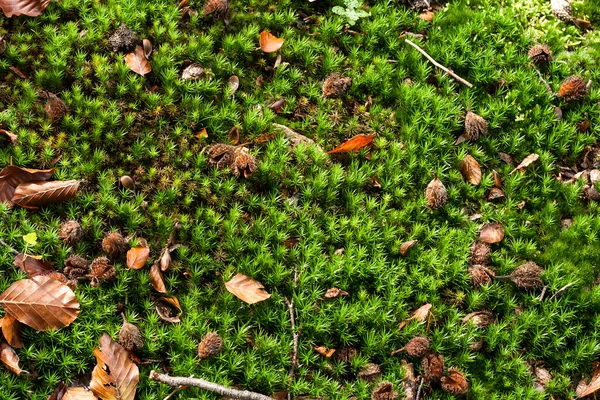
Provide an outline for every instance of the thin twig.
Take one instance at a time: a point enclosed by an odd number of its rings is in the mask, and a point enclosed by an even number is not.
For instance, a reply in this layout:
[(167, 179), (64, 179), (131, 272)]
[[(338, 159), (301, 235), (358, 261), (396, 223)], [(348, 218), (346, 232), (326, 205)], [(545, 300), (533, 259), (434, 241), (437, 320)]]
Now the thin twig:
[(290, 316), (290, 321), (293, 338), (293, 347), (292, 362), (288, 373), (289, 379), (288, 388), (288, 400), (290, 400), (291, 396), (289, 392), (293, 379), (295, 375), (295, 368), (297, 364), (297, 360), (298, 340), (299, 335), (296, 329), (295, 323), (294, 308), (293, 299), (291, 302), (287, 297), (283, 297), (287, 305)]
[(550, 297), (549, 301), (551, 301), (559, 295), (566, 291), (566, 289), (575, 284), (575, 282), (570, 282), (561, 288)]
[(545, 295), (546, 291), (548, 287), (549, 286), (545, 285), (544, 286), (540, 295), (538, 298), (539, 301), (542, 301)]
[(437, 62), (427, 53), (421, 48), (417, 45), (408, 39), (405, 39), (405, 42), (412, 46), (427, 58), (432, 64), (445, 72), (453, 78), (463, 84), (470, 88), (474, 87), (472, 84), (459, 76), (453, 72), (453, 71)]
[[(178, 386), (166, 396), (163, 400), (169, 400), (169, 399), (180, 391), (188, 387), (186, 386)], [(192, 378), (193, 378), (193, 375), (189, 376)]]
[(538, 69), (534, 69), (538, 75), (539, 77), (539, 78), (546, 88), (548, 92), (554, 96), (556, 96), (556, 94), (555, 94), (550, 86), (544, 78), (541, 73)]
[(159, 373), (155, 371), (151, 371), (149, 377), (150, 379), (173, 387), (186, 386), (191, 386), (196, 387), (215, 393), (220, 394), (221, 396), (234, 398), (242, 400), (272, 400), (271, 397), (259, 393), (243, 390), (238, 390), (230, 388), (198, 378), (186, 377), (175, 377)]
[(2, 245), (8, 248), (10, 252), (14, 253), (15, 254), (19, 254), (17, 250), (16, 250), (8, 244), (2, 240), (0, 238), (0, 245)]
[(421, 377), (421, 381), (419, 386), (417, 392), (415, 399), (415, 400), (419, 400), (421, 393), (424, 381), (423, 377)]

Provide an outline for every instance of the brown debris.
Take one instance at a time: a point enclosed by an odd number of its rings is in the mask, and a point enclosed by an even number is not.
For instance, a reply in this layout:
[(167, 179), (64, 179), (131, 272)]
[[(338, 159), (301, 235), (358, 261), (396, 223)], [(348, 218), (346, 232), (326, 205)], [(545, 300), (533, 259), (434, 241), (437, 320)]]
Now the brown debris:
[(481, 329), (486, 327), (493, 322), (493, 314), (489, 311), (478, 311), (467, 314), (462, 321), (464, 323), (469, 323), (469, 322), (474, 324), (476, 328)]
[(327, 290), (323, 297), (326, 299), (332, 299), (340, 297), (349, 295), (349, 293), (343, 290), (334, 287)]
[(442, 356), (434, 353), (429, 351), (422, 360), (423, 373), (423, 377), (426, 382), (439, 382), (443, 375), (444, 369), (444, 360)]
[(572, 75), (565, 79), (565, 81), (561, 85), (558, 92), (558, 97), (568, 102), (573, 102), (580, 101), (586, 98), (588, 93), (589, 88), (587, 83), (581, 76), (577, 75)]
[(351, 363), (354, 358), (358, 355), (358, 351), (355, 347), (345, 346), (347, 347), (343, 347), (335, 352), (335, 358), (343, 362), (347, 363)]
[(482, 265), (474, 265), (468, 268), (468, 272), (471, 278), (473, 285), (477, 288), (481, 287), (482, 285), (486, 285), (491, 283), (495, 275), (494, 271)]
[(97, 287), (99, 283), (103, 282), (112, 278), (115, 276), (116, 272), (115, 268), (110, 263), (109, 259), (105, 257), (98, 257), (91, 262), (90, 269), (92, 280), (92, 286)]
[(118, 341), (126, 350), (130, 351), (134, 351), (143, 347), (144, 345), (144, 341), (143, 336), (137, 326), (128, 322), (123, 314), (123, 324), (119, 332), (119, 337)]
[(371, 400), (396, 400), (398, 396), (397, 392), (393, 390), (393, 384), (388, 381), (383, 381), (378, 383), (371, 395)]
[(74, 220), (70, 220), (63, 223), (60, 228), (59, 233), (59, 238), (69, 245), (73, 245), (80, 241), (83, 237), (84, 233), (82, 228), (78, 221)]
[(60, 122), (69, 111), (64, 101), (54, 94), (50, 92), (44, 92), (42, 96), (46, 98), (46, 102), (44, 108), (49, 119), (53, 124)]
[(330, 97), (328, 98), (338, 97), (345, 93), (350, 87), (352, 83), (352, 79), (348, 77), (343, 77), (338, 73), (333, 73), (327, 77), (324, 81), (322, 85), (322, 92), (324, 97)]
[(543, 269), (533, 262), (528, 262), (521, 265), (514, 270), (512, 274), (505, 276), (499, 276), (495, 278), (502, 279), (508, 279), (512, 281), (518, 288), (525, 289), (534, 289), (543, 286), (543, 281), (539, 276), (543, 273)]
[(204, 69), (200, 64), (194, 63), (184, 69), (182, 73), (181, 78), (183, 80), (196, 80), (200, 78), (204, 75), (205, 70)]
[(449, 393), (456, 394), (466, 394), (468, 390), (469, 386), (467, 381), (464, 375), (453, 367), (448, 370), (448, 375), (441, 378), (441, 384), (442, 390)]
[(491, 255), (491, 248), (488, 244), (483, 242), (477, 241), (471, 247), (471, 254), (470, 261), (471, 265), (486, 265), (489, 263)]
[(89, 261), (83, 257), (79, 255), (73, 255), (68, 258), (64, 261), (65, 267), (63, 272), (69, 280), (77, 280), (88, 275), (89, 271)]
[(229, 4), (227, 0), (208, 0), (206, 4), (203, 7), (203, 11), (205, 15), (214, 14), (214, 19), (224, 19), (227, 15)]
[(109, 37), (108, 42), (113, 51), (119, 51), (125, 53), (129, 53), (135, 50), (136, 46), (141, 42), (141, 37), (131, 30), (124, 23), (117, 28), (117, 30)]
[(363, 367), (362, 367), (358, 373), (358, 378), (360, 379), (364, 379), (368, 381), (373, 381), (380, 377), (381, 375), (381, 370), (379, 365), (372, 363), (368, 363)]
[(469, 140), (474, 141), (478, 139), (480, 134), (485, 136), (488, 132), (488, 122), (482, 117), (470, 111), (468, 111), (465, 117), (465, 128), (464, 135), (465, 139)]
[(258, 168), (255, 157), (249, 153), (249, 150), (245, 147), (238, 147), (225, 144), (216, 144), (209, 147), (207, 151), (209, 158), (209, 163), (216, 166), (219, 169), (223, 169), (228, 168), (236, 177), (240, 177), (242, 175), (247, 178)]
[(406, 256), (410, 250), (418, 241), (413, 239), (402, 243), (400, 247), (400, 253), (402, 256)]
[(218, 354), (222, 351), (223, 347), (223, 341), (221, 337), (215, 332), (208, 332), (203, 338), (198, 347), (198, 355), (201, 360), (214, 356)]
[(429, 350), (430, 346), (429, 340), (426, 338), (421, 336), (417, 336), (410, 340), (403, 348), (396, 350), (391, 353), (393, 355), (398, 353), (405, 350), (407, 354), (412, 357), (421, 357)]
[(112, 258), (116, 258), (123, 254), (127, 252), (128, 248), (128, 244), (126, 239), (118, 232), (111, 232), (105, 236), (102, 242), (102, 250)]
[(426, 188), (425, 195), (427, 202), (428, 207), (435, 209), (441, 208), (448, 200), (448, 196), (447, 191), (443, 183), (436, 176), (428, 185)]
[(534, 64), (539, 65), (543, 65), (549, 63), (553, 58), (551, 49), (547, 45), (543, 44), (539, 44), (531, 47), (528, 53), (529, 58), (531, 59)]

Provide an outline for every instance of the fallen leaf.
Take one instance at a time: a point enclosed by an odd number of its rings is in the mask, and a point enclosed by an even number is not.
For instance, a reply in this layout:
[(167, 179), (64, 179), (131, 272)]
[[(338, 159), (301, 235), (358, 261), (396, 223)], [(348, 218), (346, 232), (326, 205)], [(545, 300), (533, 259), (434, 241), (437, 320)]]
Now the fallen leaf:
[(136, 364), (131, 361), (129, 357), (129, 353), (119, 344), (113, 341), (111, 337), (105, 333), (100, 339), (100, 348), (96, 347), (94, 353), (97, 363), (92, 373), (92, 377), (90, 383), (90, 388), (94, 395), (104, 400), (134, 400), (136, 390), (139, 380), (139, 370)]
[(22, 183), (18, 185), (11, 201), (15, 204), (25, 208), (36, 208), (54, 203), (67, 201), (71, 200), (75, 197), (79, 187), (80, 182), (76, 180), (71, 180), (67, 181), (42, 181)]
[(2, 330), (2, 334), (10, 346), (14, 348), (22, 348), (23, 346), (21, 335), (21, 323), (9, 314), (7, 313), (0, 321), (0, 325)]
[(410, 241), (403, 242), (400, 247), (400, 254), (403, 256), (407, 255), (409, 251), (418, 241), (419, 240), (408, 240)]
[(206, 128), (203, 128), (195, 134), (195, 137), (199, 139), (204, 139), (208, 137), (208, 134)]
[(182, 309), (179, 302), (177, 298), (173, 296), (174, 297), (161, 297), (157, 302), (155, 308), (161, 319), (167, 322), (176, 323), (180, 322), (180, 317), (182, 314)]
[(490, 244), (498, 243), (503, 240), (504, 236), (504, 229), (501, 224), (495, 223), (491, 223), (484, 225), (481, 231), (479, 241)]
[(15, 374), (18, 375), (22, 372), (29, 373), (21, 369), (19, 365), (19, 358), (13, 348), (3, 341), (0, 345), (0, 359), (7, 369), (8, 369)]
[(14, 265), (19, 267), (29, 278), (40, 275), (44, 275), (49, 272), (55, 271), (51, 264), (46, 261), (39, 260), (35, 258), (21, 254), (17, 254), (14, 261)]
[(59, 329), (70, 325), (78, 316), (80, 309), (80, 305), (73, 291), (66, 285), (47, 276), (35, 276), (29, 279), (20, 280), (12, 284), (5, 292), (0, 295), (0, 305), (15, 318), (22, 323), (40, 331)]
[(225, 282), (226, 289), (241, 300), (249, 304), (253, 304), (268, 299), (271, 295), (265, 290), (263, 285), (259, 282), (242, 274), (237, 273), (229, 282)]
[(149, 59), (152, 53), (153, 49), (151, 42), (147, 39), (145, 37), (142, 41), (143, 50), (144, 52), (144, 56), (147, 58), (145, 59)]
[(284, 38), (278, 38), (273, 35), (267, 31), (263, 30), (260, 35), (259, 44), (262, 51), (266, 53), (274, 52), (280, 49), (284, 42)]
[(158, 292), (166, 294), (167, 290), (164, 282), (164, 278), (159, 265), (155, 263), (150, 269), (149, 277), (152, 287)]
[(499, 152), (500, 159), (506, 163), (507, 165), (511, 166), (514, 164), (514, 160), (513, 159), (509, 154), (501, 152)]
[(31, 169), (23, 168), (12, 165), (0, 170), (0, 202), (8, 202), (10, 203), (14, 195), (17, 186), (22, 183), (37, 181), (45, 181), (49, 179), (53, 173), (55, 169), (43, 170)]
[(441, 378), (441, 386), (443, 390), (449, 393), (456, 394), (463, 394), (467, 393), (469, 386), (467, 381), (465, 377), (462, 373), (457, 370), (453, 368), (449, 368), (447, 375)]
[(419, 18), (430, 22), (432, 21), (435, 15), (433, 12), (426, 10), (425, 10), (418, 15)]
[(0, 129), (0, 137), (4, 137), (10, 144), (15, 145), (17, 144), (18, 139), (17, 135), (3, 129)]
[(354, 152), (372, 143), (374, 139), (375, 135), (369, 134), (358, 134), (342, 144), (331, 150), (326, 153), (330, 154), (343, 153)]
[(135, 51), (130, 53), (125, 56), (125, 60), (128, 67), (134, 72), (142, 76), (146, 75), (152, 71), (151, 65), (145, 55), (144, 50), (139, 44), (135, 49)]
[(448, 199), (448, 195), (447, 190), (445, 186), (436, 176), (429, 183), (426, 188), (425, 193), (425, 197), (427, 202), (427, 206), (432, 209), (438, 209), (444, 206)]
[(337, 298), (341, 296), (345, 296), (349, 295), (349, 293), (343, 290), (334, 287), (327, 290), (323, 297), (326, 299), (332, 299)]
[(26, 16), (35, 17), (41, 15), (49, 4), (51, 0), (0, 0), (0, 7), (7, 18), (8, 17), (24, 15)]
[(64, 382), (61, 382), (55, 390), (47, 399), (48, 400), (62, 400), (64, 395), (66, 392), (67, 388)]
[(465, 179), (470, 183), (474, 185), (479, 185), (481, 181), (481, 170), (479, 164), (475, 158), (470, 155), (466, 155), (463, 159), (461, 163), (461, 171)]
[(600, 389), (600, 362), (594, 362), (593, 365), (592, 375), (590, 379), (589, 384), (586, 384), (586, 380), (582, 379), (577, 386), (576, 391), (578, 398), (582, 398), (591, 394), (595, 392)]
[(238, 89), (240, 84), (239, 79), (236, 75), (234, 75), (230, 77), (228, 81), (229, 89), (231, 94), (235, 94)]
[(18, 76), (22, 79), (27, 79), (27, 76), (18, 68), (14, 66), (10, 66), (9, 69), (15, 73)]
[(519, 170), (523, 170), (534, 162), (539, 159), (539, 155), (535, 153), (532, 153), (523, 159), (523, 161), (513, 170), (509, 173), (511, 174)]
[(496, 187), (492, 187), (494, 188), (491, 188), (487, 196), (487, 200), (490, 201), (494, 201), (502, 199), (505, 197), (504, 192), (500, 189)]
[(228, 132), (229, 142), (230, 145), (234, 146), (238, 144), (239, 143), (240, 135), (239, 129), (237, 126), (233, 126)]
[(502, 178), (500, 174), (497, 171), (493, 170), (493, 174), (494, 186), (498, 187), (496, 188), (501, 188), (503, 184)]
[(286, 103), (286, 99), (282, 97), (283, 98), (280, 98), (270, 105), (269, 106), (268, 108), (274, 112), (277, 113), (281, 112)]
[(428, 316), (432, 307), (432, 304), (428, 303), (418, 308), (418, 309), (412, 312), (409, 318), (401, 322), (398, 329), (401, 330), (411, 321), (414, 320), (420, 322), (424, 321)]
[(326, 347), (322, 346), (316, 346), (312, 348), (321, 355), (327, 358), (329, 358), (335, 353), (336, 349), (327, 349)]
[(127, 253), (127, 264), (128, 268), (137, 270), (142, 268), (145, 264), (149, 257), (150, 251), (149, 247), (145, 246), (137, 246), (131, 248)]
[(69, 387), (64, 394), (60, 400), (97, 400), (97, 398), (92, 391), (86, 388), (77, 386), (75, 387)]

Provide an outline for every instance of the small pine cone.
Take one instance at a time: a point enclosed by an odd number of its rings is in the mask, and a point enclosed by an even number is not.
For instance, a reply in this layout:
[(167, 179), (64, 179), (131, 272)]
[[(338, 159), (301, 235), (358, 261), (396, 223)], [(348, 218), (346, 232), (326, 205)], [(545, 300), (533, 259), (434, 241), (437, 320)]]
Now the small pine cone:
[(60, 122), (68, 112), (68, 108), (63, 100), (58, 97), (54, 94), (49, 92), (45, 92), (44, 95), (47, 98), (44, 108), (49, 119), (53, 124)]
[(539, 44), (531, 47), (528, 53), (529, 58), (533, 61), (534, 64), (539, 65), (543, 65), (549, 63), (553, 58), (551, 49), (547, 45)]
[(433, 209), (437, 209), (443, 206), (447, 202), (448, 198), (447, 190), (441, 181), (436, 177), (428, 184), (426, 188), (425, 195), (427, 202), (428, 207)]
[(65, 268), (63, 272), (67, 278), (71, 280), (80, 278), (88, 274), (89, 270), (89, 262), (83, 257), (79, 255), (74, 255), (64, 260)]
[(489, 262), (491, 254), (491, 247), (487, 244), (483, 242), (478, 241), (473, 244), (471, 248), (471, 256), (470, 260), (472, 265), (487, 265)]
[(117, 232), (112, 232), (105, 237), (102, 242), (102, 250), (112, 258), (116, 258), (123, 254), (128, 250), (127, 246), (127, 242), (125, 238), (121, 234)]
[(68, 244), (72, 245), (80, 241), (83, 237), (84, 233), (82, 228), (78, 221), (70, 220), (63, 223), (60, 228), (59, 234), (59, 238)]
[(510, 280), (514, 282), (517, 287), (524, 289), (533, 289), (539, 287), (543, 285), (543, 281), (539, 276), (543, 273), (543, 269), (533, 262), (528, 262), (518, 267), (510, 276)]
[(143, 347), (144, 343), (143, 336), (137, 326), (126, 321), (123, 316), (124, 321), (119, 333), (119, 342), (126, 350), (130, 351), (134, 351)]
[(465, 139), (474, 141), (478, 139), (480, 134), (485, 136), (488, 132), (488, 122), (482, 117), (470, 111), (468, 111), (465, 117), (465, 128), (464, 135)]
[(558, 97), (561, 98), (567, 102), (574, 102), (582, 100), (586, 98), (588, 93), (588, 87), (586, 82), (581, 76), (577, 75), (572, 75), (565, 79), (565, 81), (561, 85), (558, 92)]
[(466, 394), (468, 390), (469, 385), (464, 375), (453, 367), (448, 370), (448, 375), (441, 378), (441, 386), (444, 391), (448, 393), (457, 394)]
[(551, 0), (551, 8), (554, 15), (560, 20), (566, 22), (570, 22), (573, 18), (573, 10), (568, 0)]
[(338, 97), (345, 93), (350, 87), (352, 83), (352, 79), (348, 77), (343, 77), (338, 73), (333, 73), (325, 79), (322, 85), (322, 90), (323, 96), (331, 98)]
[(215, 332), (208, 332), (203, 338), (198, 347), (198, 355), (201, 360), (214, 356), (221, 352), (223, 348), (223, 342), (221, 337)]
[(203, 7), (203, 11), (205, 15), (209, 15), (214, 13), (214, 19), (224, 19), (227, 15), (229, 4), (227, 0), (209, 0)]
[(373, 363), (369, 363), (362, 367), (358, 373), (358, 378), (360, 379), (364, 379), (368, 381), (373, 381), (377, 379), (381, 374), (381, 370), (379, 366), (379, 365)]
[(117, 30), (109, 37), (108, 42), (111, 47), (113, 51), (119, 51), (124, 53), (128, 53), (133, 51), (137, 45), (141, 42), (141, 37), (131, 30), (125, 24), (121, 24)]
[(92, 277), (92, 286), (97, 287), (98, 283), (108, 280), (114, 277), (116, 273), (115, 267), (111, 265), (109, 259), (105, 257), (98, 257), (91, 262), (90, 270)]
[(351, 363), (354, 358), (358, 355), (358, 350), (353, 347), (347, 346), (338, 350), (334, 353), (334, 357), (339, 360), (346, 363)]
[(245, 178), (249, 177), (257, 168), (257, 163), (255, 157), (251, 155), (246, 147), (240, 147), (223, 144), (216, 144), (209, 147), (207, 152), (209, 157), (209, 164), (214, 165), (219, 169), (223, 169), (227, 168), (237, 177), (243, 174)]
[(477, 288), (481, 287), (482, 285), (486, 285), (491, 283), (495, 275), (494, 271), (482, 265), (474, 265), (468, 268), (468, 272), (471, 278), (473, 285)]
[(371, 395), (371, 400), (396, 400), (398, 396), (397, 392), (393, 390), (393, 384), (388, 381), (383, 381), (378, 383)]
[(421, 357), (429, 350), (430, 346), (429, 340), (425, 337), (417, 336), (410, 340), (403, 348), (409, 356), (414, 357)]
[(489, 311), (478, 311), (467, 314), (461, 322), (466, 323), (470, 322), (474, 324), (476, 328), (481, 329), (486, 327), (493, 322), (493, 314)]
[(444, 360), (442, 355), (438, 355), (432, 352), (428, 352), (422, 360), (423, 376), (426, 382), (439, 382), (443, 375), (444, 371)]

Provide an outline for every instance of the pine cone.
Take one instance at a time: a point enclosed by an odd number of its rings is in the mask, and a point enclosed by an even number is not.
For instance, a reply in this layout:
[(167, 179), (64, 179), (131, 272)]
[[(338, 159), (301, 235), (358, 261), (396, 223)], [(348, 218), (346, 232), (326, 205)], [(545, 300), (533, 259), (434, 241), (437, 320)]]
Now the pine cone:
[(378, 383), (371, 395), (371, 400), (396, 400), (398, 396), (397, 392), (393, 390), (393, 384), (388, 381), (383, 381)]
[(136, 46), (141, 42), (141, 37), (131, 30), (125, 24), (121, 24), (108, 40), (109, 45), (112, 47), (113, 51), (119, 51), (124, 53), (128, 53), (134, 51)]
[(437, 355), (433, 352), (429, 352), (422, 360), (423, 376), (426, 382), (439, 382), (443, 375), (444, 369), (444, 360), (442, 355)]
[(214, 13), (214, 19), (225, 19), (227, 15), (229, 4), (227, 0), (209, 0), (203, 7), (203, 11), (205, 15), (209, 15)]
[(119, 335), (119, 342), (126, 350), (130, 351), (134, 351), (143, 347), (144, 345), (144, 341), (143, 336), (137, 326), (126, 321), (125, 317), (123, 315), (123, 324), (120, 330)]
[(338, 97), (345, 93), (350, 87), (352, 83), (352, 79), (348, 77), (343, 77), (338, 73), (333, 73), (325, 79), (322, 85), (322, 90), (323, 96), (329, 98)]
[(474, 141), (478, 139), (480, 134), (485, 136), (488, 132), (488, 122), (482, 117), (470, 111), (468, 111), (465, 117), (465, 128), (464, 135), (465, 139)]
[(98, 257), (91, 262), (90, 270), (92, 277), (92, 286), (97, 287), (99, 283), (110, 279), (114, 277), (116, 273), (115, 267), (111, 265), (109, 259), (105, 257)]
[(533, 61), (534, 64), (539, 65), (543, 65), (549, 63), (553, 58), (551, 49), (546, 45), (542, 44), (538, 44), (531, 47), (528, 53), (529, 58)]
[(214, 356), (221, 352), (223, 348), (223, 342), (221, 337), (215, 332), (208, 332), (203, 338), (198, 347), (198, 355), (201, 360)]
[(43, 96), (47, 98), (44, 108), (49, 119), (53, 124), (60, 122), (68, 112), (68, 108), (63, 100), (58, 97), (54, 94), (49, 92), (45, 92)]
[(473, 244), (471, 248), (471, 265), (487, 265), (489, 262), (491, 254), (491, 247), (487, 244), (483, 242), (478, 241)]
[(580, 76), (576, 75), (572, 75), (565, 79), (565, 80), (559, 88), (558, 97), (561, 98), (567, 102), (574, 102), (582, 100), (586, 98), (588, 93), (588, 87), (586, 81)]
[(491, 283), (495, 275), (494, 271), (482, 265), (474, 265), (468, 268), (468, 272), (471, 278), (473, 285), (477, 288), (481, 287), (482, 285), (486, 285)]
[(70, 220), (63, 223), (60, 228), (59, 234), (59, 238), (68, 244), (72, 245), (80, 241), (83, 237), (84, 233), (82, 228), (78, 221)]
[(403, 348), (409, 356), (414, 357), (421, 357), (429, 350), (430, 346), (429, 340), (425, 337), (417, 336), (410, 340)]
[(426, 188), (425, 195), (427, 202), (428, 207), (433, 209), (437, 209), (443, 206), (447, 202), (448, 198), (447, 191), (445, 187), (441, 181), (436, 177), (428, 184)]
[(117, 232), (111, 232), (103, 239), (102, 244), (102, 250), (112, 258), (116, 258), (125, 253), (128, 249), (127, 242), (121, 234)]
[(448, 375), (441, 378), (441, 386), (443, 390), (449, 393), (456, 394), (466, 394), (468, 390), (469, 386), (467, 381), (464, 375), (453, 367), (448, 370)]
[(255, 157), (251, 155), (246, 147), (239, 147), (222, 144), (216, 144), (209, 147), (207, 152), (209, 157), (209, 163), (216, 166), (219, 169), (223, 169), (228, 168), (237, 177), (243, 174), (246, 179), (248, 177), (257, 169), (257, 165)]
[(381, 370), (379, 366), (379, 365), (373, 363), (369, 363), (367, 364), (361, 368), (357, 375), (359, 379), (364, 379), (368, 381), (373, 381), (377, 379), (381, 374)]

